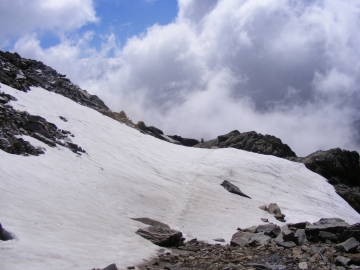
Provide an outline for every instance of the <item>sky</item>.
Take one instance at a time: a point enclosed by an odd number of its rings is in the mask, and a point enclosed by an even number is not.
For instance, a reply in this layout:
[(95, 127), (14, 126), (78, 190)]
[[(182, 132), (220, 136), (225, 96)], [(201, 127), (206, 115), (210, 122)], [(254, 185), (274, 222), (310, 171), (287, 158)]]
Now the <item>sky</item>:
[(23, 57), (37, 59), (65, 74), (83, 89), (100, 97), (114, 111), (124, 110), (134, 122), (143, 120), (147, 126), (154, 125), (170, 135), (176, 134), (185, 137), (208, 140), (236, 129), (242, 132), (254, 130), (263, 134), (275, 135), (292, 148), (298, 156), (305, 156), (315, 151), (339, 147), (350, 150), (359, 150), (360, 111), (359, 107), (360, 63), (360, 5), (358, 0), (341, 1), (337, 0), (201, 0), (62, 0), (30, 0), (0, 1), (0, 46), (2, 50), (16, 51)]

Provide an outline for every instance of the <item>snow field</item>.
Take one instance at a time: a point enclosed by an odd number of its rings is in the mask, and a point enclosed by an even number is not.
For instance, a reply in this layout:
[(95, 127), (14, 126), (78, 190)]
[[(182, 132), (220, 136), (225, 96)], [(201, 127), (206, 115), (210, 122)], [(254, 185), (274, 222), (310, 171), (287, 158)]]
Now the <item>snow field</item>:
[[(1, 84), (1, 90), (16, 97), (18, 101), (10, 102), (14, 108), (40, 116), (75, 135), (71, 140), (88, 152), (80, 156), (61, 146), (52, 148), (28, 136), (23, 137), (34, 145), (46, 148), (45, 154), (37, 157), (27, 157), (12, 155), (0, 151), (1, 172), (0, 177), (0, 221), (6, 229), (14, 233), (18, 239), (0, 243), (0, 269), (82, 269), (86, 270), (114, 263), (121, 269), (140, 263), (154, 255), (159, 248), (135, 233), (143, 224), (129, 219), (133, 217), (149, 217), (168, 224), (173, 228), (181, 231), (188, 240), (194, 237), (211, 242), (215, 238), (222, 237), (228, 242), (236, 229), (261, 224), (260, 218), (264, 217), (275, 223), (282, 225), (269, 214), (259, 209), (259, 206), (275, 202), (280, 206), (288, 222), (306, 221), (313, 222), (323, 217), (339, 217), (350, 223), (360, 222), (360, 215), (335, 193), (334, 189), (324, 178), (307, 170), (304, 165), (270, 156), (266, 156), (234, 149), (203, 149), (189, 148), (172, 144), (153, 138), (66, 98), (39, 88), (33, 88), (28, 94)], [(219, 184), (225, 179), (238, 186), (250, 199), (229, 193)], [(59, 116), (67, 118), (68, 122), (62, 121)]]

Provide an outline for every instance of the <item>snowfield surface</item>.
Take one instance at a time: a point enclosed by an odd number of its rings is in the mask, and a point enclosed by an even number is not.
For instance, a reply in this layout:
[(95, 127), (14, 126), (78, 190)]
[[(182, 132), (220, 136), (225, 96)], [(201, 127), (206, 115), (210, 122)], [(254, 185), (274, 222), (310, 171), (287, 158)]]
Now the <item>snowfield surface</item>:
[[(102, 268), (114, 262), (121, 269), (140, 263), (154, 255), (160, 249), (134, 232), (145, 225), (129, 218), (148, 217), (169, 224), (172, 228), (180, 230), (188, 240), (194, 237), (211, 242), (215, 238), (224, 238), (228, 243), (236, 229), (261, 224), (260, 218), (268, 218), (271, 222), (283, 225), (257, 207), (274, 202), (280, 206), (288, 222), (308, 221), (313, 223), (323, 217), (339, 217), (352, 224), (360, 221), (360, 216), (342, 199), (335, 193), (334, 189), (324, 178), (307, 170), (304, 165), (273, 157), (232, 149), (205, 149), (189, 148), (161, 141), (102, 115), (96, 111), (80, 105), (60, 95), (37, 88), (25, 93), (1, 84), (1, 90), (16, 97), (19, 101), (12, 101), (11, 105), (16, 109), (39, 115), (63, 129), (70, 131), (76, 136), (71, 140), (88, 152), (78, 156), (66, 148), (59, 146), (52, 148), (30, 137), (24, 136), (32, 145), (46, 148), (45, 155), (28, 157), (13, 155), (0, 151), (1, 170), (0, 175), (0, 221), (5, 229), (15, 234), (16, 240), (0, 242), (0, 269), (12, 270), (35, 269), (82, 269), (87, 270), (97, 267)], [(229, 193), (219, 184), (224, 180), (228, 180), (238, 186), (250, 199)], [(62, 121), (59, 116), (67, 118), (68, 122)]]

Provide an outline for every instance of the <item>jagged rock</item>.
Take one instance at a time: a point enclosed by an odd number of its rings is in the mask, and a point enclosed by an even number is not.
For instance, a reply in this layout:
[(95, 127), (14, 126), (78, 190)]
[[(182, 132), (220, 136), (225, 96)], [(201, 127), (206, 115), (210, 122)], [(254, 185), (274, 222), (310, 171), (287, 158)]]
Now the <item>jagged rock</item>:
[(208, 148), (213, 148), (215, 145), (219, 148), (226, 148), (230, 147), (234, 148), (267, 155), (273, 155), (279, 157), (296, 157), (295, 153), (291, 150), (289, 146), (285, 144), (283, 144), (281, 140), (273, 136), (269, 135), (263, 135), (254, 131), (241, 133), (237, 129), (227, 134), (219, 136), (217, 139), (198, 144), (193, 147)]
[(360, 187), (358, 186), (352, 186), (344, 184), (340, 183), (342, 184), (337, 184), (334, 186), (337, 193), (339, 195), (346, 201), (359, 213), (360, 213)]
[(355, 251), (360, 244), (355, 238), (352, 237), (350, 238), (344, 242), (339, 244), (336, 246), (340, 251), (347, 252), (347, 253)]
[(231, 193), (232, 193), (245, 197), (252, 199), (251, 198), (242, 192), (239, 188), (228, 181), (226, 180), (224, 180), (220, 185), (222, 186)]
[(182, 234), (180, 231), (177, 231), (166, 227), (160, 226), (149, 226), (142, 228), (138, 229), (136, 233), (145, 238), (149, 240), (153, 243), (157, 245), (166, 247), (169, 246), (175, 246), (179, 245), (181, 240)]
[(336, 233), (339, 229), (343, 230), (351, 226), (343, 220), (342, 219), (334, 218), (323, 218), (319, 220), (319, 221), (312, 224), (306, 226), (306, 230), (305, 230), (307, 234), (310, 234), (315, 232), (324, 231)]

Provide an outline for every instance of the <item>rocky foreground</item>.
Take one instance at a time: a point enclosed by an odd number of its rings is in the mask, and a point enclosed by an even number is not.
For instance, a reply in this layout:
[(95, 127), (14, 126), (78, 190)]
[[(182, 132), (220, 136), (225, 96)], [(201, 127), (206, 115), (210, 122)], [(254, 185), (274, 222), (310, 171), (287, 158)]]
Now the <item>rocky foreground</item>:
[[(160, 249), (157, 256), (149, 260), (144, 260), (143, 264), (135, 266), (128, 266), (127, 269), (140, 269), (144, 270), (157, 269), (166, 269), (171, 270), (184, 269), (220, 269), (224, 270), (247, 269), (337, 269), (360, 269), (360, 223), (351, 226), (340, 219), (333, 218), (329, 219), (322, 219), (312, 224), (305, 222), (293, 224), (287, 224), (282, 227), (269, 223), (244, 229), (238, 228), (236, 233), (232, 237), (230, 244), (225, 244), (223, 239), (213, 239), (220, 244), (211, 244), (194, 239), (178, 245)], [(151, 225), (146, 229), (165, 226), (172, 232), (168, 235), (173, 235), (176, 231), (169, 229), (167, 225), (159, 222), (144, 218), (137, 220)], [(102, 270), (114, 270), (118, 269), (115, 264), (112, 264)], [(152, 241), (160, 238), (143, 236)], [(164, 241), (165, 232), (161, 236)], [(179, 239), (173, 239), (175, 244)]]

